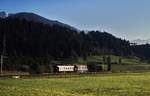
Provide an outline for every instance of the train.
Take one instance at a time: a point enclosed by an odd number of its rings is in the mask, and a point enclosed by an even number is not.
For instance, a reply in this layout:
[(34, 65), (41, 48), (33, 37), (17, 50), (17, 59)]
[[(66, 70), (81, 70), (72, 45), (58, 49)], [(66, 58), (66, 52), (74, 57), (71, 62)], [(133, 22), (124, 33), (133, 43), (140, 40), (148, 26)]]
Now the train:
[(96, 65), (77, 65), (79, 64), (73, 65), (69, 65), (57, 64), (59, 65), (54, 65), (53, 66), (52, 65), (53, 69), (52, 73), (73, 73), (71, 72), (78, 73), (82, 73), (93, 72), (97, 72), (102, 71), (102, 66)]

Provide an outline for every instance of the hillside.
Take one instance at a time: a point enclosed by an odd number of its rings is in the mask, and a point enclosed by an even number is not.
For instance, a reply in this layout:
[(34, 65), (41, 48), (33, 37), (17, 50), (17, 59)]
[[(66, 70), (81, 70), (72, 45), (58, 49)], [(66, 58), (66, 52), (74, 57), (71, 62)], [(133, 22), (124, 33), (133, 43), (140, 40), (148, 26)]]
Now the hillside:
[[(3, 36), (4, 32), (6, 36), (6, 43), (7, 55), (18, 55), (27, 56), (25, 55), (32, 56), (39, 56), (48, 55), (56, 58), (67, 58), (71, 56), (72, 54), (80, 56), (92, 54), (107, 54), (126, 55), (130, 54), (129, 43), (128, 41), (122, 40), (108, 33), (104, 32), (95, 31), (91, 31), (87, 33), (83, 32), (79, 32), (75, 30), (54, 24), (53, 26), (46, 25), (44, 24), (31, 21), (17, 19), (12, 18), (8, 18), (6, 19), (1, 19), (0, 25), (1, 27), (1, 43), (0, 45), (2, 46), (3, 37), (4, 35)], [(66, 51), (70, 51), (71, 52), (66, 52)]]
[(68, 28), (73, 30), (77, 30), (75, 28), (67, 24), (65, 24), (56, 20), (50, 20), (41, 16), (34, 13), (25, 12), (21, 12), (21, 13), (12, 14), (7, 17), (8, 18), (17, 19), (30, 21), (38, 23), (46, 24), (50, 26), (57, 25)]
[[(0, 53), (4, 52), (7, 57), (4, 68), (8, 70), (24, 70), (29, 69), (26, 71), (32, 71), (35, 67), (36, 66), (43, 66), (47, 69), (50, 63), (51, 65), (51, 61), (62, 61), (69, 64), (73, 62), (76, 62), (78, 58), (83, 58), (81, 59), (87, 60), (89, 56), (93, 56), (98, 55), (96, 56), (107, 55), (113, 55), (125, 57), (146, 57), (146, 60), (149, 56), (150, 55), (145, 55), (145, 53), (140, 53), (141, 47), (131, 46), (129, 41), (118, 38), (107, 32), (93, 31), (83, 32), (85, 31), (79, 31), (70, 27), (69, 27), (62, 23), (55, 21), (49, 20), (35, 14), (31, 13), (19, 13), (10, 16), (6, 18), (1, 18), (0, 21)], [(146, 46), (147, 50), (150, 48)], [(5, 40), (5, 45), (4, 43)]]

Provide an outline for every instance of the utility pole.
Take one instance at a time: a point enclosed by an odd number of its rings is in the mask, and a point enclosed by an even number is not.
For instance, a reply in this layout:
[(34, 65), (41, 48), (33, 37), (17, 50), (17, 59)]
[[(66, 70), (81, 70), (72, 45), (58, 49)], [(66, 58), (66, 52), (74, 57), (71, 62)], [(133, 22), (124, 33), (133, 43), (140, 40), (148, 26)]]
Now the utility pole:
[(2, 76), (3, 72), (3, 55), (1, 53), (1, 72), (0, 70)]
[(6, 39), (5, 32), (3, 32), (3, 42), (2, 47), (1, 60), (1, 67), (0, 70), (2, 76), (3, 74), (3, 68), (4, 58), (6, 46)]
[(110, 54), (107, 58), (107, 62), (108, 66), (107, 67), (107, 71), (111, 71), (111, 59)]

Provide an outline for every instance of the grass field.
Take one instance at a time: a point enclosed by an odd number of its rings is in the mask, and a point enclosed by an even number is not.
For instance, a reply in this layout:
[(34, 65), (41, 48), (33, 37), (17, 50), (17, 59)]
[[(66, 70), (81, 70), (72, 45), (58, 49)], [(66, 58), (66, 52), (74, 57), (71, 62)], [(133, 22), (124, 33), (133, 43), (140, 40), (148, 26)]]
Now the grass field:
[(0, 96), (150, 96), (150, 73), (110, 73), (108, 74), (104, 73), (106, 74), (88, 75), (89, 76), (85, 75), (79, 77), (63, 78), (54, 78), (50, 77), (46, 78), (44, 77), (40, 78), (38, 77), (30, 78), (10, 79), (6, 78), (8, 79), (1, 78), (0, 81)]
[[(120, 57), (118, 56), (113, 56), (112, 54), (111, 58), (111, 62), (113, 62), (112, 67), (112, 72), (142, 72), (149, 71), (150, 69), (150, 64), (142, 61), (141, 62), (140, 58), (133, 58), (121, 57), (122, 63), (123, 64), (118, 64), (119, 60)], [(102, 61), (103, 63), (103, 56), (89, 56), (85, 62), (83, 59), (79, 58), (77, 64), (79, 63), (80, 65), (80, 63), (83, 64), (87, 64), (89, 62), (101, 62), (103, 66), (103, 69), (106, 70), (107, 70), (107, 64), (103, 64)]]

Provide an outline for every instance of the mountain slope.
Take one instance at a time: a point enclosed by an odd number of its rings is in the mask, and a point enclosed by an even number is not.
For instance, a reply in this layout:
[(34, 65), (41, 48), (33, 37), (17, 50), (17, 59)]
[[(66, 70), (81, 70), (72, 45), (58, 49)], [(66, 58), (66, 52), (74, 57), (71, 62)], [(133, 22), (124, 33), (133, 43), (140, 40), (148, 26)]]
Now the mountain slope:
[(28, 21), (33, 21), (39, 23), (47, 24), (51, 26), (55, 25), (59, 25), (60, 26), (69, 28), (73, 30), (75, 30), (77, 29), (71, 26), (60, 22), (55, 20), (50, 20), (39, 15), (32, 13), (25, 12), (21, 12), (21, 13), (12, 14), (7, 18), (15, 18), (20, 19), (24, 19)]
[(43, 23), (29, 22), (28, 20), (24, 20), (8, 18), (9, 19), (2, 19), (0, 23), (0, 26), (4, 26), (0, 28), (0, 48), (2, 44), (1, 35), (2, 37), (4, 31), (7, 35), (6, 39), (7, 43), (7, 54), (13, 55), (30, 56), (43, 56), (48, 55), (55, 58), (66, 58), (74, 56), (85, 56), (89, 54), (99, 54), (112, 53), (118, 55), (123, 54), (125, 55), (130, 52), (127, 50), (129, 46), (129, 42), (124, 40), (119, 39), (112, 35), (105, 32), (93, 31), (87, 33), (83, 32), (79, 32), (75, 30), (72, 30), (69, 28), (64, 27), (56, 25), (52, 26), (41, 24)]

